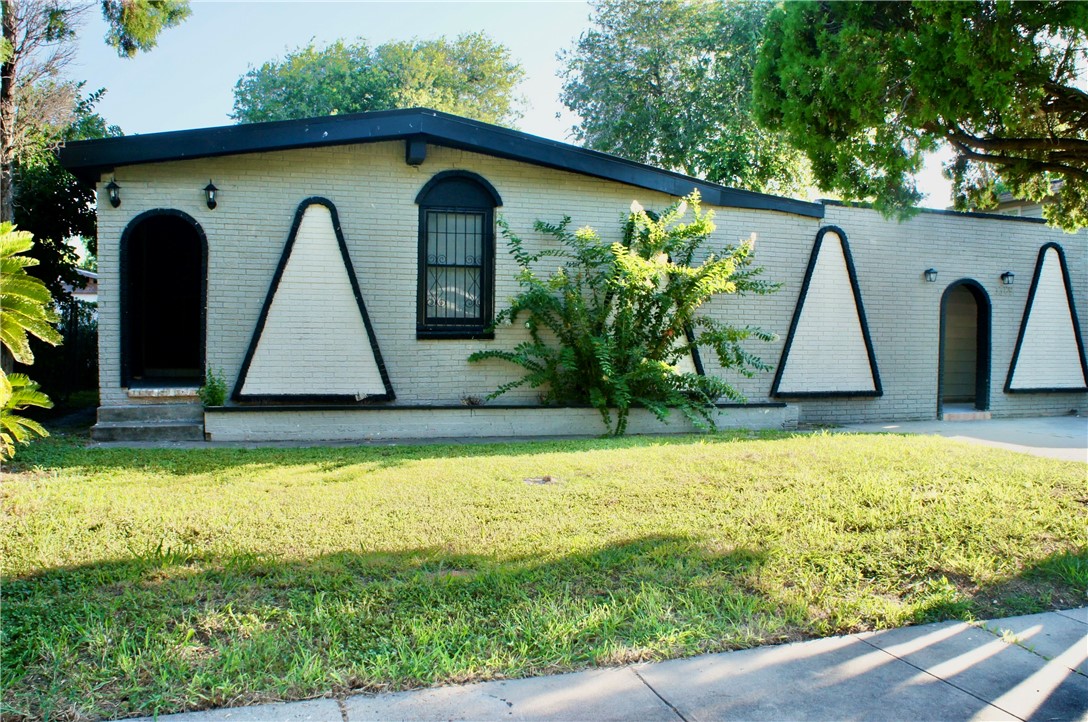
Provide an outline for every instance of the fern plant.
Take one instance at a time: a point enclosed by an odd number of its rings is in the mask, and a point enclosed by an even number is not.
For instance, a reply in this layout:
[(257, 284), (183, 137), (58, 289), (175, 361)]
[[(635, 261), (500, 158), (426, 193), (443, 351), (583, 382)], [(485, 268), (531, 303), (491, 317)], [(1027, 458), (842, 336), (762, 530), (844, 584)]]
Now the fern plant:
[(16, 443), (27, 443), (35, 435), (45, 437), (49, 434), (39, 423), (16, 413), (32, 406), (43, 408), (52, 408), (53, 404), (45, 394), (39, 391), (39, 385), (24, 374), (15, 373), (8, 375), (0, 374), (0, 395), (4, 400), (0, 410), (0, 460), (13, 457)]
[[(33, 247), (32, 233), (16, 231), (12, 223), (0, 223), (0, 348), (18, 362), (27, 365), (33, 363), (34, 357), (29, 341), (31, 335), (54, 346), (62, 342), (62, 337), (53, 325), (59, 318), (50, 293), (42, 281), (26, 273), (26, 269), (39, 263), (36, 259), (21, 255)], [(26, 443), (33, 435), (48, 436), (46, 431), (40, 424), (15, 413), (29, 406), (51, 407), (50, 399), (38, 390), (38, 385), (22, 374), (7, 374), (0, 367), (0, 459), (12, 457), (15, 443)]]
[[(758, 278), (763, 269), (753, 266), (751, 242), (713, 252), (696, 261), (714, 228), (712, 211), (703, 212), (696, 192), (657, 215), (634, 203), (623, 225), (623, 242), (605, 243), (591, 227), (571, 231), (569, 216), (556, 225), (538, 221), (534, 229), (559, 243), (532, 253), (502, 218), (498, 225), (519, 268), (517, 279), (522, 289), (496, 318), (496, 324), (518, 322), (523, 316), (531, 338), (511, 350), (487, 350), (473, 353), (468, 360), (501, 359), (525, 369), (523, 377), (500, 386), (487, 398), (494, 398), (524, 385), (540, 389), (543, 403), (587, 404), (597, 409), (612, 434), (625, 433), (631, 406), (645, 407), (663, 421), (674, 407), (699, 428), (714, 428), (714, 405), (719, 399), (744, 400), (736, 388), (720, 377), (682, 372), (677, 365), (699, 347), (714, 351), (723, 369), (732, 369), (747, 377), (770, 367), (743, 347), (748, 339), (773, 340), (775, 335), (752, 326), (733, 326), (696, 312), (708, 301), (719, 295), (774, 292), (778, 286)], [(560, 259), (562, 266), (545, 276), (537, 272), (545, 259)]]

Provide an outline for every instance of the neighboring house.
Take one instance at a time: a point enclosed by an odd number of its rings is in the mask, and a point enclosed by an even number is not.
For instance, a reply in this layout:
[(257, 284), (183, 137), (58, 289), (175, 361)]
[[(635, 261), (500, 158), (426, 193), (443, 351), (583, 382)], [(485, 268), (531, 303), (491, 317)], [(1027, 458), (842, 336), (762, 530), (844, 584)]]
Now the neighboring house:
[(88, 270), (77, 268), (75, 272), (86, 280), (82, 288), (77, 288), (67, 283), (63, 284), (66, 291), (70, 293), (75, 300), (87, 303), (97, 303), (98, 285), (98, 274)]
[[(343, 438), (598, 433), (604, 429), (590, 409), (536, 409), (538, 391), (525, 388), (484, 406), (466, 406), (521, 374), (518, 368), (495, 361), (470, 365), (465, 359), (476, 349), (512, 347), (527, 336), (523, 326), (488, 329), (494, 315), (517, 290), (516, 267), (494, 225), (499, 213), (522, 238), (546, 242), (531, 230), (535, 220), (559, 221), (565, 214), (613, 239), (632, 200), (658, 210), (695, 188), (715, 214), (717, 245), (757, 236), (756, 261), (781, 288), (775, 295), (717, 299), (704, 312), (778, 332), (779, 341), (751, 347), (777, 369), (748, 379), (724, 373), (748, 397), (749, 405), (725, 409), (724, 422), (748, 426), (937, 417), (954, 410), (985, 415), (1060, 414), (1088, 410), (1088, 375), (1081, 332), (1088, 309), (1088, 233), (1065, 234), (1033, 219), (928, 210), (901, 224), (866, 208), (799, 201), (727, 188), (577, 147), (434, 111), (415, 109), (164, 133), (72, 143), (62, 151), (62, 163), (83, 180), (97, 184), (101, 401), (98, 438), (133, 437), (154, 418), (165, 434), (202, 432), (194, 394), (208, 371), (223, 374), (233, 392), (225, 408), (209, 411), (202, 420), (211, 439)], [(700, 361), (707, 373), (719, 373), (715, 358), (705, 353)], [(637, 431), (655, 427), (637, 419)]]
[(1053, 196), (1062, 187), (1063, 181), (1059, 179), (1051, 182), (1051, 195), (1042, 201), (1030, 200), (1016, 197), (1011, 193), (1006, 192), (998, 194), (998, 202), (997, 206), (988, 211), (995, 214), (1030, 218), (1043, 218), (1043, 208), (1045, 204), (1052, 202)]

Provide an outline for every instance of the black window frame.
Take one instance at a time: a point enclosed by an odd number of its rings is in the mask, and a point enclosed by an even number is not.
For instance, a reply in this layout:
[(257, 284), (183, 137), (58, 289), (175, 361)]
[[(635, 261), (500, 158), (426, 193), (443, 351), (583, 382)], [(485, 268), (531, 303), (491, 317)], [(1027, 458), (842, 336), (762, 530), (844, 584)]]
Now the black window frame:
[[(416, 199), (419, 208), (417, 262), (417, 339), (493, 339), (495, 256), (495, 208), (501, 205), (501, 200), (492, 185), (476, 174), (464, 171), (445, 171), (434, 176), (419, 193)], [(430, 263), (427, 258), (428, 230), (428, 218), (430, 213), (448, 213), (482, 215), (481, 259), (479, 285), (480, 300), (479, 315), (471, 318), (440, 318), (428, 317), (427, 294)]]

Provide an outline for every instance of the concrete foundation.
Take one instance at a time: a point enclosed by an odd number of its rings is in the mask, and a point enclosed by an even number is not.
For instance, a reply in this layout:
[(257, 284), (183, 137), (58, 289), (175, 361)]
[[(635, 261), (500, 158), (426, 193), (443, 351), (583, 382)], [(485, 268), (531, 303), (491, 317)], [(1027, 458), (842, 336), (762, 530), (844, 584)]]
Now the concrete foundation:
[[(205, 430), (209, 441), (320, 441), (398, 439), (561, 436), (576, 435), (600, 435), (607, 432), (599, 413), (593, 408), (481, 406), (477, 407), (361, 407), (351, 408), (229, 407), (205, 410)], [(716, 419), (717, 428), (790, 429), (797, 426), (798, 408), (785, 403), (720, 407)], [(633, 409), (629, 419), (628, 434), (690, 433), (700, 431), (674, 410), (665, 423), (661, 423), (646, 409)]]

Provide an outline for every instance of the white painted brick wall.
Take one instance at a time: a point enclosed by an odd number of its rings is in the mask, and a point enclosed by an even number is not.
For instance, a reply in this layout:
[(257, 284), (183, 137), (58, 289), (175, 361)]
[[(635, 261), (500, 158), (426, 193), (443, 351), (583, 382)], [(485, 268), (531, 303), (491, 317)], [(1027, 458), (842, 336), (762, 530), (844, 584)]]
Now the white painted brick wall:
[(341, 253), (329, 209), (313, 203), (305, 211), (288, 261), (274, 297), (242, 390), (245, 395), (344, 395), (361, 397), (386, 394), (378, 367)]
[(823, 237), (789, 353), (785, 360), (778, 393), (847, 392), (873, 392), (876, 388), (864, 339), (860, 317), (849, 276), (843, 244), (838, 234), (828, 231)]
[(1037, 290), (1030, 308), (1022, 344), (1010, 385), (1012, 389), (1053, 388), (1084, 388), (1086, 384), (1077, 344), (1058, 252), (1053, 247), (1044, 253)]
[[(235, 382), (299, 202), (316, 194), (336, 204), (353, 263), (399, 404), (458, 403), (463, 396), (484, 396), (500, 384), (520, 376), (517, 369), (497, 361), (469, 365), (465, 358), (477, 348), (512, 348), (525, 337), (523, 328), (501, 328), (493, 341), (415, 340), (418, 208), (413, 200), (424, 183), (441, 170), (464, 169), (481, 174), (504, 198), (500, 212), (520, 236), (540, 242), (532, 222), (572, 216), (574, 228), (591, 224), (608, 240), (619, 239), (619, 224), (634, 198), (650, 209), (660, 209), (672, 201), (665, 194), (469, 152), (432, 146), (422, 167), (406, 166), (402, 142), (383, 142), (115, 168), (123, 205), (99, 207), (100, 365), (103, 405), (131, 403), (120, 384), (118, 241), (127, 223), (141, 211), (173, 207), (190, 214), (204, 227), (209, 244), (207, 364)], [(1087, 327), (1088, 233), (1070, 235), (1035, 224), (923, 213), (901, 225), (867, 209), (828, 207), (825, 221), (780, 213), (729, 208), (717, 209), (715, 242), (726, 245), (756, 234), (756, 260), (783, 289), (774, 295), (717, 299), (704, 310), (740, 325), (753, 324), (779, 333), (779, 341), (750, 347), (768, 361), (777, 365), (816, 232), (824, 224), (841, 226), (849, 238), (885, 392), (881, 399), (804, 400), (801, 421), (935, 417), (940, 296), (947, 284), (961, 277), (976, 278), (988, 291), (994, 306), (991, 406), (995, 416), (1087, 410), (1084, 394), (1006, 395), (1002, 391), (1039, 246), (1050, 240), (1063, 244), (1070, 267), (1081, 327)], [(500, 310), (517, 290), (514, 265), (500, 236), (496, 261), (496, 307)], [(724, 375), (753, 401), (767, 401), (774, 372), (747, 379), (731, 372)], [(207, 210), (202, 189), (210, 177), (221, 190), (218, 209)], [(527, 389), (500, 399), (509, 403), (534, 402), (537, 392)], [(941, 272), (938, 284), (925, 284), (920, 272), (931, 265)], [(1004, 270), (1016, 271), (1018, 284), (1003, 288), (998, 277)], [(717, 360), (705, 352), (702, 357), (708, 373), (720, 372)]]

